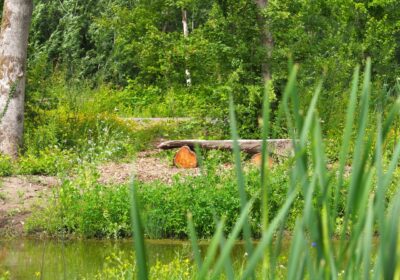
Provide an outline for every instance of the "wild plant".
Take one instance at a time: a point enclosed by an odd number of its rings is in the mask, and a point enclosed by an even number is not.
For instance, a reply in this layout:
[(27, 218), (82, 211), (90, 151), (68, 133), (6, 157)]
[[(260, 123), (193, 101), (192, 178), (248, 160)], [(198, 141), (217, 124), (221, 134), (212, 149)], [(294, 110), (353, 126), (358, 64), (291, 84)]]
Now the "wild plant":
[[(387, 202), (387, 192), (397, 166), (400, 155), (400, 142), (396, 146), (385, 166), (383, 147), (394, 121), (400, 110), (400, 99), (396, 100), (389, 111), (385, 115), (377, 113), (376, 129), (372, 131), (367, 129), (371, 120), (370, 105), (371, 63), (368, 58), (365, 68), (361, 91), (359, 97), (359, 67), (355, 69), (350, 92), (350, 97), (340, 149), (337, 172), (332, 172), (328, 169), (323, 137), (317, 109), (317, 103), (322, 91), (322, 82), (318, 84), (308, 109), (303, 115), (299, 103), (300, 96), (296, 86), (297, 66), (292, 69), (283, 95), (280, 115), (284, 117), (292, 139), (294, 153), (286, 199), (274, 217), (270, 219), (268, 213), (268, 202), (274, 194), (270, 186), (269, 168), (267, 163), (268, 153), (267, 141), (264, 141), (262, 152), (261, 189), (262, 235), (256, 244), (251, 238), (249, 215), (252, 208), (253, 200), (249, 200), (245, 191), (244, 173), (242, 172), (234, 107), (232, 99), (230, 101), (230, 118), (232, 138), (235, 142), (234, 153), (239, 195), (241, 203), (241, 213), (229, 235), (224, 237), (224, 228), (225, 218), (221, 217), (204, 257), (200, 253), (192, 216), (188, 213), (188, 224), (198, 279), (219, 279), (223, 274), (226, 279), (274, 279), (278, 277), (293, 279), (400, 279), (399, 213), (400, 209), (400, 190)], [(135, 248), (137, 257), (138, 279), (148, 279), (148, 267), (142, 223), (140, 215), (141, 209), (137, 194), (135, 183), (132, 183), (132, 218)], [(242, 270), (235, 275), (231, 259), (231, 251), (241, 233), (244, 239), (247, 255), (247, 260)], [(294, 200), (300, 195), (304, 196), (304, 205), (302, 211), (297, 214), (295, 228), (290, 237), (283, 234)], [(277, 274), (278, 269), (277, 260), (282, 252), (283, 238), (289, 238), (290, 250), (285, 275)], [(266, 86), (263, 113), (263, 141), (270, 135), (268, 86)], [(344, 183), (346, 176), (349, 176), (349, 186), (345, 190)], [(345, 172), (350, 162), (351, 168), (350, 176)], [(340, 209), (339, 204), (345, 199), (344, 209)], [(350, 150), (350, 142), (354, 142), (354, 150)], [(340, 224), (340, 231), (336, 228)]]

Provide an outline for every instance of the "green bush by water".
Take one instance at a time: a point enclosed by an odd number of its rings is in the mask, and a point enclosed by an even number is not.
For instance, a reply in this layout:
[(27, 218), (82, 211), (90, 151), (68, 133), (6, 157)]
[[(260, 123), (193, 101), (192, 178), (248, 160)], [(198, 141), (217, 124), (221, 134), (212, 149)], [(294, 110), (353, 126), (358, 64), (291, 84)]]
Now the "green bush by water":
[[(215, 230), (215, 219), (225, 215), (227, 219), (226, 234), (231, 229), (240, 212), (240, 204), (237, 194), (237, 187), (232, 170), (223, 171), (217, 161), (203, 168), (204, 175), (192, 177), (176, 177), (171, 185), (162, 182), (142, 183), (138, 184), (138, 194), (142, 202), (145, 234), (149, 238), (188, 238), (187, 217), (187, 212), (191, 211), (194, 217), (197, 235), (203, 238), (210, 238)], [(129, 186), (125, 185), (109, 186), (96, 183), (98, 176), (95, 166), (89, 164), (78, 172), (78, 177), (73, 180), (64, 180), (62, 186), (54, 190), (54, 201), (49, 204), (49, 208), (35, 213), (28, 223), (28, 231), (45, 230), (48, 234), (61, 235), (63, 231), (77, 236), (90, 237), (102, 237), (115, 238), (131, 236)], [(275, 215), (276, 211), (283, 202), (287, 191), (286, 187), (288, 179), (287, 171), (290, 162), (276, 166), (271, 175), (273, 183), (274, 197), (270, 205), (270, 212), (271, 218)], [(258, 177), (260, 171), (256, 168), (249, 168), (246, 191), (250, 197), (254, 198), (255, 202), (251, 217), (254, 237), (260, 236), (260, 197)], [(302, 203), (300, 195), (296, 202), (298, 206), (295, 211), (300, 211)], [(293, 227), (294, 220), (291, 219), (289, 229)]]

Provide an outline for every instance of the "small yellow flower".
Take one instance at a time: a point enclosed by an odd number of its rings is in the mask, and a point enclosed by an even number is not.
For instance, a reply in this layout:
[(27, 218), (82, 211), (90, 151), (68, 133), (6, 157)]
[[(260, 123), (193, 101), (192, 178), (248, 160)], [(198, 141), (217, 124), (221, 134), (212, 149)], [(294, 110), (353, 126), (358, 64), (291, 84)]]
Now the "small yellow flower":
[(41, 273), (42, 272), (37, 271), (36, 273), (35, 271), (35, 275), (38, 279), (40, 277)]

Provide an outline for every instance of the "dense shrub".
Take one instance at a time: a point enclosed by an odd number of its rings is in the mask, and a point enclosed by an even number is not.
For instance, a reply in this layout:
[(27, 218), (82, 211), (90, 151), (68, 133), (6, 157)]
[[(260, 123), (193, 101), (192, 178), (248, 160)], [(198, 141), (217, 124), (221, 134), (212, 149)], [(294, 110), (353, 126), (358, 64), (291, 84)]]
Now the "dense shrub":
[(21, 174), (41, 174), (54, 175), (58, 173), (68, 173), (82, 162), (95, 162), (131, 160), (135, 153), (150, 146), (155, 139), (162, 137), (185, 137), (192, 134), (201, 132), (193, 128), (193, 122), (178, 126), (175, 122), (141, 124), (123, 117), (130, 114), (129, 109), (126, 104), (126, 95), (120, 91), (115, 91), (108, 87), (104, 86), (93, 88), (84, 83), (66, 83), (57, 73), (46, 81), (32, 81), (27, 100), (27, 106), (25, 122), (24, 145), (14, 171)]
[[(119, 112), (150, 116), (169, 116), (196, 115), (219, 120), (218, 129), (227, 135), (227, 97), (232, 94), (237, 105), (239, 132), (246, 137), (258, 136), (257, 120), (260, 116), (263, 87), (261, 64), (267, 62), (272, 74), (273, 92), (278, 98), (282, 96), (288, 73), (288, 57), (302, 66), (298, 80), (301, 108), (306, 108), (320, 74), (324, 73), (324, 92), (319, 101), (318, 108), (325, 123), (323, 127), (324, 131), (334, 137), (342, 131), (345, 104), (348, 100), (348, 87), (353, 66), (369, 56), (373, 58), (374, 87), (394, 83), (399, 74), (400, 49), (399, 44), (399, 1), (324, 1), (272, 0), (264, 11), (260, 11), (252, 1), (213, 0), (171, 1), (130, 1), (122, 0), (100, 1), (86, 1), (69, 0), (61, 6), (58, 0), (38, 0), (34, 12), (30, 36), (28, 98), (33, 96), (42, 101), (50, 94), (54, 78), (67, 81), (70, 87), (75, 82), (101, 88), (105, 100), (99, 99), (99, 107), (108, 110), (114, 107)], [(265, 25), (271, 33), (274, 45), (271, 49), (265, 48), (260, 39), (260, 31)], [(186, 39), (182, 33), (182, 9), (187, 10), (190, 36)], [(190, 69), (192, 84), (189, 88), (185, 82), (185, 69)], [(286, 128), (277, 132), (284, 137)], [(377, 91), (374, 98), (379, 99), (381, 94)], [(278, 103), (271, 108), (275, 114)]]
[(34, 153), (29, 153), (22, 157), (18, 162), (18, 166), (15, 171), (20, 174), (35, 175), (56, 175), (59, 173), (64, 173), (71, 169), (77, 162), (77, 158), (73, 156), (77, 156), (67, 150), (61, 150), (57, 146), (53, 147), (47, 147), (44, 149), (39, 151), (37, 155), (32, 154)]
[(7, 176), (11, 175), (13, 170), (13, 166), (11, 158), (7, 156), (3, 155), (0, 152), (0, 177), (5, 176)]
[[(223, 171), (219, 175), (209, 167), (205, 175), (192, 177), (176, 177), (172, 185), (168, 185), (160, 182), (147, 183), (137, 183), (138, 192), (142, 202), (145, 231), (146, 236), (150, 238), (186, 238), (188, 234), (187, 227), (187, 213), (192, 212), (198, 234), (202, 238), (209, 238), (215, 232), (215, 220), (223, 216), (227, 219), (225, 232), (230, 231), (240, 212), (240, 203), (237, 192), (237, 188), (232, 171)], [(61, 187), (55, 191), (55, 203), (50, 203), (46, 210), (38, 211), (28, 224), (28, 230), (33, 231), (41, 229), (53, 234), (59, 234), (64, 230), (72, 234), (88, 237), (112, 237), (117, 238), (131, 235), (130, 218), (130, 185), (107, 186), (96, 183), (97, 176), (95, 168), (82, 168), (79, 176), (74, 180), (65, 180)], [(271, 176), (273, 186), (270, 207), (271, 218), (275, 215), (276, 211), (285, 199), (287, 191), (286, 187), (288, 178), (286, 174), (288, 166), (284, 164), (275, 168)], [(260, 214), (259, 171), (251, 168), (247, 173), (247, 191), (249, 196), (255, 199), (254, 207), (251, 216), (252, 226), (256, 237), (260, 232)], [(291, 218), (290, 223), (293, 224), (295, 218)], [(298, 204), (299, 208), (301, 204), (300, 198)]]

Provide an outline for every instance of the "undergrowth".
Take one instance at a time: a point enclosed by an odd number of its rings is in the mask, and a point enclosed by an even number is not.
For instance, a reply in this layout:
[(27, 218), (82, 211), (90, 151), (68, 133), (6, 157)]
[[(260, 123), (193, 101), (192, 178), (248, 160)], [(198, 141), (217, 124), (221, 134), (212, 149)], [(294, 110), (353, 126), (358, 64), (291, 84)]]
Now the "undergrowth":
[[(217, 153), (213, 152), (208, 154), (200, 176), (174, 176), (172, 185), (158, 181), (139, 184), (138, 189), (142, 203), (145, 228), (145, 233), (148, 238), (188, 238), (186, 215), (189, 210), (193, 212), (196, 223), (196, 231), (201, 238), (209, 238), (215, 230), (215, 225), (214, 221), (216, 217), (227, 216), (227, 222), (226, 233), (231, 229), (240, 211), (240, 204), (236, 191), (236, 182), (232, 179), (234, 172), (231, 167), (223, 167), (220, 163), (226, 153)], [(95, 166), (87, 165), (78, 172), (78, 176), (74, 179), (65, 179), (60, 187), (54, 190), (54, 196), (47, 209), (34, 212), (27, 224), (28, 232), (45, 231), (49, 234), (56, 235), (67, 233), (73, 236), (118, 238), (131, 236), (130, 215), (129, 185), (108, 186), (97, 183), (98, 176)], [(252, 226), (255, 238), (260, 235), (260, 213), (259, 209), (260, 197), (258, 178), (260, 170), (248, 165), (247, 176), (247, 186), (246, 190), (249, 196), (255, 199), (254, 210), (251, 215)], [(271, 179), (274, 183), (274, 199), (270, 205), (270, 212), (271, 218), (283, 202), (287, 191), (286, 186), (288, 178), (287, 172), (290, 161), (275, 166)], [(297, 204), (300, 210), (302, 202), (300, 195)], [(294, 220), (291, 220), (291, 225), (288, 229), (292, 228)]]
[[(399, 236), (400, 222), (398, 213), (400, 209), (400, 194), (396, 172), (400, 155), (400, 145), (398, 141), (392, 154), (385, 153), (384, 148), (393, 125), (400, 112), (400, 99), (396, 100), (385, 114), (378, 111), (375, 130), (369, 131), (368, 127), (371, 92), (371, 60), (367, 59), (360, 99), (358, 104), (359, 67), (355, 68), (343, 135), (338, 158), (338, 172), (331, 173), (327, 165), (327, 156), (322, 135), (321, 124), (316, 105), (322, 89), (322, 82), (318, 84), (306, 114), (298, 110), (299, 98), (296, 79), (298, 67), (293, 66), (283, 98), (283, 110), (293, 140), (294, 156), (293, 165), (288, 169), (287, 194), (271, 220), (270, 213), (270, 206), (275, 197), (273, 180), (271, 180), (273, 172), (268, 166), (267, 141), (262, 148), (262, 164), (259, 189), (262, 199), (259, 207), (261, 214), (261, 236), (258, 243), (253, 242), (252, 214), (256, 200), (246, 192), (246, 182), (247, 174), (243, 171), (239, 151), (236, 121), (232, 97), (230, 101), (230, 119), (237, 176), (237, 188), (240, 200), (240, 213), (232, 229), (226, 236), (227, 217), (222, 216), (215, 222), (217, 225), (209, 246), (204, 256), (200, 254), (195, 218), (196, 214), (189, 211), (187, 217), (189, 231), (195, 263), (198, 270), (197, 279), (218, 279), (222, 277), (229, 279), (273, 279), (277, 278), (300, 279), (398, 279), (400, 275)], [(137, 279), (149, 279), (149, 272), (143, 232), (145, 227), (140, 194), (136, 184), (132, 183), (131, 193), (132, 209), (132, 224), (136, 254), (137, 270)], [(295, 215), (295, 224), (290, 242), (287, 268), (283, 277), (279, 275), (279, 264), (277, 260), (281, 254), (285, 228), (289, 227)], [(242, 271), (235, 271), (231, 258), (233, 246), (242, 232), (248, 258)], [(270, 109), (267, 89), (264, 105), (262, 136), (266, 140), (270, 127)], [(346, 169), (348, 158), (351, 163), (351, 173), (347, 174)], [(303, 203), (299, 208), (296, 202), (301, 195)], [(350, 150), (350, 143), (354, 134), (354, 150)], [(358, 118), (354, 117), (358, 110)], [(339, 228), (337, 220), (341, 220)], [(353, 125), (356, 129), (353, 135)]]
[(28, 88), (25, 121), (24, 145), (20, 152), (19, 160), (13, 161), (5, 156), (0, 155), (0, 176), (8, 176), (14, 174), (26, 174), (59, 175), (74, 173), (78, 167), (84, 163), (94, 163), (98, 164), (107, 161), (130, 161), (138, 151), (152, 147), (153, 143), (160, 138), (182, 138), (204, 134), (198, 121), (194, 119), (188, 122), (180, 123), (173, 121), (154, 123), (138, 122), (131, 119), (133, 112), (126, 106), (124, 100), (129, 96), (122, 96), (118, 90), (105, 85), (94, 88), (84, 82), (67, 82), (57, 73), (41, 81), (32, 81)]

